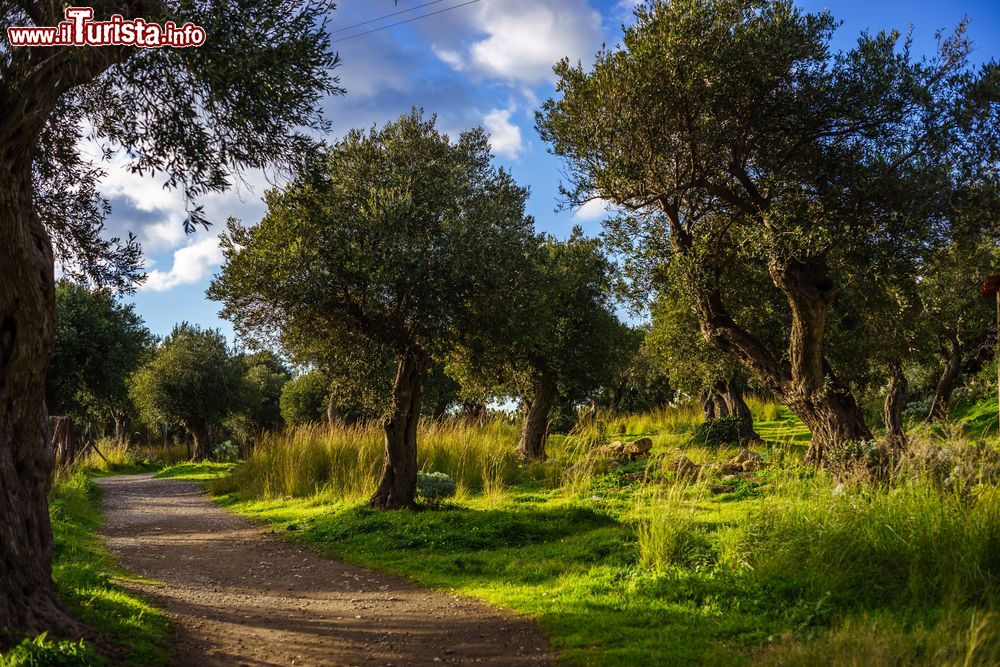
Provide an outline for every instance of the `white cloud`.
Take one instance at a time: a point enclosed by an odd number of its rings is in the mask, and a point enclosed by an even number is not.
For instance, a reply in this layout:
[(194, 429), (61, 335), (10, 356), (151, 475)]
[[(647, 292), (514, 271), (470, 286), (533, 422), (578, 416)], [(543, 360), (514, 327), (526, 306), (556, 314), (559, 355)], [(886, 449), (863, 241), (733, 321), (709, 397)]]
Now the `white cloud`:
[(611, 203), (599, 198), (588, 200), (585, 204), (584, 204), (573, 211), (573, 218), (582, 221), (593, 221), (607, 216), (610, 211)]
[(510, 121), (514, 108), (507, 109), (493, 109), (485, 115), (483, 121), (484, 127), (491, 137), (491, 146), (495, 154), (513, 159), (517, 158), (524, 148), (522, 141), (521, 129)]
[(442, 61), (456, 69), (467, 68), (483, 76), (515, 82), (534, 84), (555, 80), (551, 68), (560, 58), (588, 61), (601, 44), (602, 30), (601, 15), (590, 7), (586, 0), (487, 0), (466, 14), (471, 27), (480, 33), (481, 37), (461, 46), (463, 54), (456, 48), (435, 44), (434, 51)]
[(192, 243), (175, 251), (173, 255), (173, 265), (168, 272), (157, 270), (150, 271), (141, 289), (155, 291), (166, 291), (180, 285), (196, 283), (208, 276), (216, 266), (221, 264), (223, 257), (218, 238), (213, 236)]
[(466, 65), (462, 55), (457, 51), (432, 45), (432, 51), (439, 59), (451, 67), (455, 70), (460, 72), (465, 71)]

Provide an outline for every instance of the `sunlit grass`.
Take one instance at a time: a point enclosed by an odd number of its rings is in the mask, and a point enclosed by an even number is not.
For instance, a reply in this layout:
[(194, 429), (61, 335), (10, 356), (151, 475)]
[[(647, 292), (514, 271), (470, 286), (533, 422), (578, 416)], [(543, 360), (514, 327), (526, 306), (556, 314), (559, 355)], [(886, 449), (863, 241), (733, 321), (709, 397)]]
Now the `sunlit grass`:
[(116, 567), (113, 560), (95, 533), (101, 521), (99, 490), (83, 473), (79, 472), (58, 482), (50, 496), (50, 516), (55, 542), (52, 574), (61, 595), (73, 614), (86, 624), (100, 632), (102, 640), (116, 651), (116, 664), (139, 665), (159, 665), (168, 663), (167, 651), (168, 621), (164, 613), (147, 601), (123, 588), (120, 582), (126, 575)]

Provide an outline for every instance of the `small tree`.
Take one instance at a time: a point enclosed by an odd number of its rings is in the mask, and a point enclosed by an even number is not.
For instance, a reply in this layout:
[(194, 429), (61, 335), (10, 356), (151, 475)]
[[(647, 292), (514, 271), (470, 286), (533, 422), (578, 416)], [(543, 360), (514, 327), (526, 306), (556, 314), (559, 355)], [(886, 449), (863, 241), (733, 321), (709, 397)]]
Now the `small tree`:
[(97, 422), (102, 430), (110, 421), (117, 441), (124, 442), (126, 421), (133, 409), (125, 381), (137, 368), (152, 345), (152, 336), (132, 306), (119, 303), (112, 292), (62, 280), (56, 287), (56, 323), (54, 352), (46, 383), (46, 401), (51, 414), (73, 416), (81, 433), (84, 425)]
[(224, 303), (224, 313), (244, 336), (281, 336), (283, 332), (333, 345), (342, 338), (351, 341), (349, 348), (389, 348), (395, 361), (395, 376), (384, 419), (385, 451), (383, 475), (370, 504), (384, 509), (413, 506), (416, 481), (416, 436), (424, 379), (434, 357), (442, 357), (459, 342), (501, 346), (512, 328), (507, 314), (532, 224), (523, 214), (527, 191), (515, 184), (507, 172), (492, 166), (487, 136), (480, 128), (462, 134), (456, 143), (435, 129), (435, 120), (414, 111), (381, 128), (351, 132), (308, 171), (299, 175), (285, 190), (267, 194), (268, 213), (260, 224), (248, 230), (233, 221), (223, 241), (225, 262), (222, 273), (213, 283), (209, 294)]
[(216, 330), (206, 330), (183, 322), (177, 325), (156, 351), (151, 359), (132, 376), (129, 383), (130, 394), (147, 424), (178, 423), (189, 432), (194, 442), (194, 461), (209, 458), (212, 430), (218, 427), (241, 398), (244, 391), (243, 366), (239, 359), (230, 352), (222, 335)]
[(541, 247), (533, 263), (536, 274), (533, 281), (532, 308), (521, 325), (523, 336), (507, 354), (506, 364), (516, 392), (523, 400), (524, 419), (518, 451), (526, 461), (546, 459), (545, 444), (550, 412), (557, 401), (572, 405), (590, 397), (624, 371), (630, 357), (628, 329), (615, 315), (611, 298), (611, 267), (597, 240), (585, 238), (578, 227), (564, 243), (549, 237)]
[(281, 415), (287, 427), (295, 427), (310, 424), (320, 423), (327, 420), (328, 401), (330, 394), (330, 380), (325, 374), (317, 370), (312, 370), (297, 377), (286, 383), (281, 391), (280, 400)]

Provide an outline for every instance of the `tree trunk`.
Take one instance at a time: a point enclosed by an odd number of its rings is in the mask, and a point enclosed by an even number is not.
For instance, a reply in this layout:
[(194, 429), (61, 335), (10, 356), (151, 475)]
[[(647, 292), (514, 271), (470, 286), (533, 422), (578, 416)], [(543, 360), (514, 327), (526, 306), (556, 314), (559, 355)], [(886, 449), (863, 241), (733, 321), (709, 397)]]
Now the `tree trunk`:
[[(841, 386), (825, 359), (823, 349), (825, 325), (834, 297), (834, 284), (822, 262), (814, 261), (810, 264), (792, 263), (768, 267), (773, 282), (786, 298), (791, 312), (791, 326), (786, 361), (780, 361), (758, 340), (736, 323), (726, 309), (717, 289), (696, 287), (693, 294), (700, 327), (705, 338), (719, 349), (733, 355), (758, 382), (790, 408), (812, 431), (813, 436), (806, 460), (815, 464), (821, 464), (826, 451), (856, 440), (869, 440), (873, 437), (865, 422), (863, 413), (848, 389)], [(672, 229), (677, 229), (679, 239), (674, 246), (684, 253), (684, 229), (672, 219)]]
[(340, 425), (343, 421), (342, 416), (335, 400), (336, 396), (332, 391), (328, 399), (327, 410), (327, 415), (328, 425), (331, 430)]
[(67, 468), (74, 462), (78, 455), (76, 442), (73, 437), (72, 420), (66, 416), (49, 416), (52, 446), (56, 465), (60, 468)]
[(194, 450), (191, 458), (195, 461), (201, 461), (208, 460), (210, 456), (211, 441), (210, 430), (207, 424), (199, 423), (188, 427), (188, 429), (194, 444)]
[(439, 401), (434, 407), (432, 411), (432, 419), (437, 420), (443, 419), (447, 412), (447, 410), (450, 404), (450, 401)]
[(805, 459), (806, 463), (822, 464), (828, 452), (850, 442), (873, 439), (871, 432), (865, 423), (863, 413), (851, 394), (831, 390), (827, 393), (793, 400), (786, 396), (783, 401), (806, 425), (813, 435)]
[(706, 388), (699, 394), (699, 401), (701, 402), (705, 421), (715, 419), (721, 416), (719, 409), (718, 397), (712, 388)]
[(961, 372), (962, 357), (960, 348), (956, 343), (952, 342), (948, 351), (944, 368), (938, 382), (928, 418), (935, 421), (946, 421), (948, 417), (948, 411), (952, 393), (957, 385)]
[(398, 359), (391, 407), (383, 422), (385, 444), (384, 465), (381, 481), (370, 501), (370, 506), (382, 509), (394, 509), (411, 508), (415, 506), (417, 467), (417, 429), (421, 407), (422, 387), (428, 366), (425, 356), (420, 350), (410, 350)]
[(50, 240), (33, 207), (30, 154), (20, 153), (0, 140), (0, 185), (0, 369), (0, 649), (43, 631), (74, 637), (82, 635), (82, 626), (70, 616), (60, 600), (51, 579), (52, 538), (47, 499), (51, 484), (54, 462), (47, 411), (44, 400), (45, 378), (52, 351), (55, 314), (53, 256)]
[(752, 413), (745, 401), (743, 390), (734, 382), (730, 382), (723, 385), (721, 393), (721, 398), (727, 409), (729, 415), (739, 418), (739, 433), (741, 442), (759, 442), (761, 438), (754, 429)]
[(523, 461), (541, 461), (546, 459), (545, 444), (547, 435), (549, 414), (556, 398), (557, 390), (555, 379), (547, 373), (543, 373), (534, 396), (526, 404), (522, 433), (518, 449)]
[(903, 424), (903, 412), (908, 385), (905, 377), (898, 365), (891, 373), (883, 408), (883, 420), (886, 433), (886, 440), (890, 447), (896, 449), (906, 448), (907, 440)]

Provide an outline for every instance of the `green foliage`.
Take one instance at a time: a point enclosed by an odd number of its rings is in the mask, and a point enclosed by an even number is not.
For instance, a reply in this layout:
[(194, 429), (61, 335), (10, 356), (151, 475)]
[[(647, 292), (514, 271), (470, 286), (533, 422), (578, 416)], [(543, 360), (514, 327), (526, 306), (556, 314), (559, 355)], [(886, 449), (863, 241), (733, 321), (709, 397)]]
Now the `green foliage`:
[(71, 415), (79, 428), (90, 420), (104, 427), (111, 419), (124, 419), (134, 410), (128, 396), (126, 381), (148, 353), (154, 339), (131, 304), (119, 303), (112, 293), (63, 280), (56, 284), (56, 316), (55, 347), (47, 379), (46, 400), (51, 415)]
[(152, 428), (165, 423), (179, 424), (201, 437), (208, 428), (219, 425), (239, 400), (245, 388), (243, 377), (244, 367), (240, 360), (231, 353), (221, 333), (183, 323), (176, 326), (157, 349), (151, 359), (129, 379), (129, 392), (144, 419)]
[(737, 444), (741, 442), (740, 431), (741, 420), (737, 417), (729, 416), (704, 421), (696, 425), (692, 434), (692, 444), (714, 447)]
[[(126, 665), (147, 666), (167, 664), (168, 621), (164, 613), (121, 585), (121, 579), (128, 576), (118, 569), (96, 532), (101, 522), (99, 488), (81, 472), (56, 483), (49, 499), (49, 512), (54, 536), (53, 577), (62, 598), (73, 614), (83, 622), (101, 633), (103, 642), (115, 650), (117, 662)], [(38, 664), (51, 664), (43, 661)]]
[(417, 477), (417, 493), (419, 497), (432, 502), (439, 502), (447, 498), (453, 497), (456, 493), (457, 487), (456, 481), (446, 474), (441, 472), (426, 472), (420, 471)]
[[(641, 2), (619, 48), (603, 47), (590, 67), (564, 60), (556, 66), (558, 98), (547, 101), (536, 119), (542, 136), (567, 163), (566, 199), (577, 205), (601, 196), (625, 212), (608, 223), (608, 239), (624, 256), (633, 289), (641, 295), (677, 287), (709, 341), (741, 363), (763, 387), (792, 399), (853, 404), (851, 390), (871, 384), (874, 364), (913, 346), (894, 323), (914, 314), (908, 301), (926, 260), (939, 244), (983, 227), (964, 218), (996, 218), (995, 153), (999, 144), (996, 68), (974, 68), (967, 59), (971, 49), (963, 25), (941, 42), (938, 57), (918, 61), (897, 32), (865, 32), (850, 51), (834, 52), (830, 46), (838, 22), (827, 12), (811, 14), (785, 0), (683, 0)], [(853, 418), (832, 426), (850, 431), (862, 415)]]
[[(222, 242), (226, 265), (213, 283), (209, 295), (223, 303), (223, 312), (245, 337), (278, 337), (294, 351), (328, 347), (358, 353), (379, 367), (380, 360), (416, 350), (426, 357), (443, 356), (458, 342), (496, 344), (510, 331), (511, 283), (519, 274), (533, 225), (523, 212), (527, 191), (514, 183), (508, 172), (492, 166), (487, 136), (481, 129), (469, 130), (453, 141), (435, 129), (436, 120), (414, 111), (381, 128), (351, 132), (284, 190), (267, 194), (268, 213), (260, 224), (248, 229), (233, 222)], [(362, 384), (364, 374), (343, 379)]]
[(327, 418), (328, 399), (330, 392), (330, 382), (325, 374), (317, 370), (312, 370), (293, 379), (286, 383), (282, 389), (280, 397), (280, 405), (281, 415), (286, 425), (292, 428), (309, 424), (325, 422)]
[(5, 654), (0, 656), (0, 666), (5, 667), (97, 667), (108, 664), (106, 659), (100, 655), (89, 645), (82, 641), (78, 642), (60, 641), (54, 642), (46, 639), (46, 632), (32, 639), (26, 639)]

